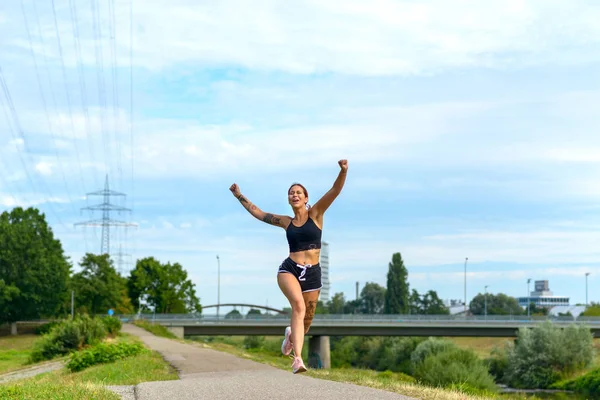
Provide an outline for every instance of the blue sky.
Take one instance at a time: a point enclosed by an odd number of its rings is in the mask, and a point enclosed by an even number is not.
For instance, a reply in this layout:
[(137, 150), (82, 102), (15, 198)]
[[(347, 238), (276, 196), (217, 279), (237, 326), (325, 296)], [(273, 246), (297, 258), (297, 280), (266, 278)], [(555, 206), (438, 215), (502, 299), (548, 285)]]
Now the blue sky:
[[(85, 199), (85, 193), (100, 190), (108, 172), (112, 189), (128, 194), (126, 199), (113, 201), (134, 211), (112, 217), (139, 224), (137, 229), (114, 231), (110, 248), (117, 251), (120, 243), (129, 260), (149, 256), (182, 264), (192, 276), (203, 305), (217, 301), (217, 253), (221, 260), (221, 301), (266, 304), (283, 308), (287, 302), (276, 285), (276, 267), (288, 255), (284, 231), (254, 220), (227, 191), (234, 181), (249, 199), (268, 212), (290, 213), (285, 191), (294, 180), (306, 184), (313, 204), (334, 182), (341, 157), (350, 160), (345, 190), (326, 214), (324, 239), (330, 243), (331, 293), (343, 292), (353, 300), (356, 281), (385, 284), (388, 263), (394, 251), (403, 253), (411, 286), (420, 291), (435, 289), (443, 299), (463, 298), (463, 262), (468, 257), (468, 299), (487, 288), (517, 296), (526, 295), (526, 279), (548, 279), (555, 294), (570, 296), (573, 303), (585, 301), (585, 272), (589, 272), (589, 300), (600, 301), (600, 216), (600, 135), (596, 134), (600, 121), (600, 6), (594, 2), (516, 1), (382, 1), (337, 3), (308, 1), (282, 6), (275, 0), (250, 4), (233, 0), (213, 4), (179, 0), (168, 7), (159, 1), (133, 1), (133, 47), (130, 41), (130, 1), (113, 0), (97, 6), (98, 14), (91, 14), (90, 2), (75, 0), (81, 53), (76, 52), (69, 1), (56, 0), (56, 26), (51, 4), (15, 3), (0, 10), (0, 65), (16, 114), (11, 113), (4, 91), (0, 90), (0, 201), (4, 208), (31, 204), (43, 209), (71, 259), (78, 262), (86, 251), (100, 251), (100, 228), (73, 227), (73, 223), (102, 217), (79, 209), (99, 202), (100, 198)], [(130, 109), (130, 48), (132, 52), (133, 105)], [(102, 39), (94, 40), (95, 15)], [(109, 38), (115, 21), (115, 41)]]

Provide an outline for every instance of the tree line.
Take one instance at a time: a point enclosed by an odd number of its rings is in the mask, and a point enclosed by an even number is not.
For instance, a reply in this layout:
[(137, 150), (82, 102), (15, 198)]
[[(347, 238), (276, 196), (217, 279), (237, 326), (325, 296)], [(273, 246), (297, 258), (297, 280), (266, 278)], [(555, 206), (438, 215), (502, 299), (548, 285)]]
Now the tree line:
[(137, 260), (135, 267), (126, 278), (118, 273), (109, 255), (86, 253), (79, 262), (80, 271), (75, 273), (72, 262), (65, 254), (61, 242), (56, 238), (43, 213), (35, 208), (14, 207), (11, 211), (4, 211), (0, 216), (0, 324), (13, 323), (19, 320), (65, 317), (71, 313), (71, 293), (74, 293), (74, 312), (80, 314), (106, 314), (110, 308), (117, 314), (133, 313), (137, 310), (148, 311), (153, 308), (158, 313), (202, 313), (202, 308), (193, 283), (180, 263), (163, 263), (151, 256)]

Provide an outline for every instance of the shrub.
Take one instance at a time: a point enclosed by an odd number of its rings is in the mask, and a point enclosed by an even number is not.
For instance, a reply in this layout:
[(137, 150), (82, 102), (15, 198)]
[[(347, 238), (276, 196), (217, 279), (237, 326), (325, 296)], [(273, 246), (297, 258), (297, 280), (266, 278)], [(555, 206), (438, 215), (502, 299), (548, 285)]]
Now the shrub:
[(92, 345), (98, 343), (106, 336), (107, 332), (102, 322), (97, 318), (91, 318), (86, 315), (84, 316), (78, 316), (73, 320), (64, 320), (54, 326), (35, 343), (29, 359), (30, 362), (37, 362), (51, 359), (55, 357), (64, 355), (81, 348), (86, 345)]
[(102, 317), (102, 321), (108, 333), (109, 334), (114, 336), (115, 335), (120, 331), (122, 327), (122, 323), (120, 319), (116, 317), (112, 316)]
[(376, 348), (378, 348), (382, 338), (372, 337), (364, 337), (345, 337), (339, 340), (336, 339), (331, 341), (331, 359), (333, 368), (345, 368), (349, 367), (362, 368), (369, 368), (374, 369), (375, 365), (371, 366), (372, 357), (370, 356)]
[(596, 398), (600, 397), (600, 369), (596, 369), (574, 379), (562, 381), (556, 383), (550, 386), (551, 389), (564, 390), (568, 390), (580, 393), (591, 398)]
[(494, 377), (497, 382), (503, 382), (508, 365), (508, 355), (507, 357), (508, 349), (513, 344), (510, 342), (506, 342), (504, 348), (494, 347), (489, 356), (485, 361), (488, 367), (489, 373)]
[(383, 340), (377, 353), (377, 359), (376, 370), (381, 371), (389, 370), (393, 372), (401, 372), (405, 374), (411, 374), (411, 356), (419, 344), (425, 340), (424, 338), (414, 337), (406, 337), (402, 338), (394, 337), (390, 337)]
[(439, 343), (429, 348), (437, 350), (424, 357), (424, 361), (417, 361), (415, 365), (414, 377), (421, 382), (434, 387), (450, 387), (473, 393), (481, 391), (486, 392), (492, 392), (498, 389), (485, 364), (472, 350), (463, 349), (455, 347), (446, 348), (446, 350), (436, 351), (442, 347), (436, 347)]
[(106, 337), (108, 333), (101, 319), (97, 317), (93, 318), (87, 315), (77, 316), (73, 322), (79, 329), (82, 335), (83, 339), (82, 345), (93, 345), (99, 343), (102, 339)]
[(333, 337), (331, 339), (331, 363), (333, 368), (346, 368), (350, 367), (359, 368), (366, 368), (378, 371), (382, 371), (389, 370), (393, 372), (402, 372), (407, 374), (411, 372), (411, 355), (419, 343), (426, 339), (419, 337), (345, 337), (340, 339)]
[(52, 322), (45, 323), (35, 328), (35, 334), (38, 335), (43, 335), (49, 333), (51, 329), (60, 324), (60, 321), (50, 321)]
[(99, 364), (108, 363), (131, 356), (136, 355), (142, 352), (145, 348), (139, 343), (132, 343), (123, 342), (119, 343), (101, 343), (82, 351), (78, 352), (72, 354), (70, 360), (66, 366), (71, 372), (77, 372), (94, 365)]
[(263, 347), (265, 342), (265, 340), (264, 336), (245, 336), (244, 339), (243, 344), (245, 349), (259, 349)]
[(523, 328), (519, 330), (516, 345), (508, 347), (507, 356), (508, 366), (505, 373), (505, 381), (515, 388), (547, 388), (558, 380), (590, 365), (595, 356), (593, 344), (593, 335), (589, 329), (581, 325), (571, 325), (562, 329), (548, 321), (534, 328)]
[(449, 340), (444, 338), (435, 338), (431, 337), (426, 340), (418, 344), (414, 350), (411, 355), (411, 365), (413, 372), (427, 357), (449, 350), (457, 348), (455, 344)]

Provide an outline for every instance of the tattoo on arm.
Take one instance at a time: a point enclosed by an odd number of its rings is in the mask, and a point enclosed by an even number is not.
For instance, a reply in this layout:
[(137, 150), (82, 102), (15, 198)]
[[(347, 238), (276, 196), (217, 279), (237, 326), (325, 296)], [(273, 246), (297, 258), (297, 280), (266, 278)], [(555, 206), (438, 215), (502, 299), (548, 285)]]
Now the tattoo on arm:
[(281, 219), (277, 217), (270, 213), (268, 213), (264, 216), (263, 221), (265, 222), (274, 225), (280, 225), (281, 223)]
[(246, 210), (250, 212), (255, 210), (256, 209), (256, 205), (255, 207), (251, 202), (249, 202), (241, 193), (237, 198), (242, 205)]

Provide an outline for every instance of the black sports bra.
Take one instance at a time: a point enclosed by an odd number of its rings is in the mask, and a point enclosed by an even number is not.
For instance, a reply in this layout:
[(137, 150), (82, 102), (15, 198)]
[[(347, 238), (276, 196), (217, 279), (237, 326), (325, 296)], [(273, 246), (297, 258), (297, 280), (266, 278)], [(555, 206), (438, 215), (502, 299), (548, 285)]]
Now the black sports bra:
[(291, 221), (286, 230), (286, 235), (289, 246), (289, 252), (296, 252), (314, 249), (321, 249), (322, 231), (314, 222), (310, 216), (307, 221), (302, 226), (296, 227)]

